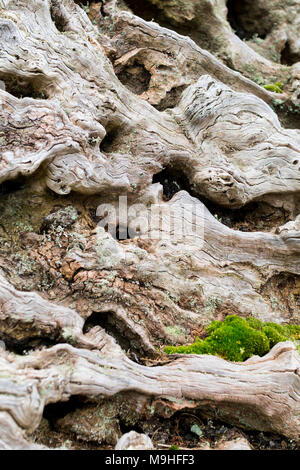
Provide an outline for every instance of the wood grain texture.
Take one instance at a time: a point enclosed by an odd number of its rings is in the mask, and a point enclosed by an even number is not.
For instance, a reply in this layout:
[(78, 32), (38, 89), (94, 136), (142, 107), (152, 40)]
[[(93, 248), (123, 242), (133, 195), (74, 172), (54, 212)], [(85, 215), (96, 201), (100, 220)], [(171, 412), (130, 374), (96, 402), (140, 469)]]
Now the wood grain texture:
[[(253, 358), (243, 363), (230, 363), (214, 356), (198, 356), (180, 357), (168, 365), (150, 368), (129, 361), (123, 354), (109, 355), (65, 345), (58, 345), (46, 350), (16, 358), (6, 353), (1, 353), (1, 397), (0, 406), (11, 416), (21, 429), (32, 431), (39, 423), (44, 405), (58, 401), (64, 401), (73, 395), (82, 395), (94, 398), (113, 395), (126, 391), (135, 391), (137, 396), (164, 399), (168, 409), (168, 397), (192, 400), (204, 415), (221, 419), (245, 428), (279, 433), (295, 440), (299, 439), (299, 357), (293, 343), (278, 343), (269, 354), (262, 358)], [(14, 447), (15, 435), (7, 429), (6, 434), (2, 437), (4, 445)]]
[[(165, 418), (189, 407), (201, 415), (244, 428), (276, 433), (299, 442), (300, 420), (300, 358), (293, 342), (279, 343), (265, 357), (254, 357), (243, 363), (231, 363), (214, 356), (163, 356), (158, 352), (162, 345), (191, 343), (207, 323), (232, 313), (243, 316), (252, 315), (264, 321), (299, 324), (300, 227), (299, 222), (300, 159), (300, 130), (284, 128), (272, 106), (275, 99), (284, 101), (292, 117), (298, 104), (299, 65), (282, 65), (262, 55), (251, 40), (242, 41), (229, 26), (225, 0), (149, 1), (172, 30), (141, 18), (115, 0), (96, 6), (94, 24), (74, 0), (0, 0), (0, 160), (1, 208), (6, 214), (0, 221), (0, 338), (7, 350), (0, 349), (0, 448), (5, 449), (41, 449), (31, 436), (40, 424), (45, 406), (81, 396), (100, 407), (104, 401), (127, 397), (129, 413), (138, 413), (146, 420), (155, 415)], [(97, 204), (106, 203), (117, 209), (119, 195), (127, 195), (129, 204), (141, 204), (128, 215), (128, 223), (140, 233), (120, 241), (95, 223)], [(213, 210), (247, 211), (250, 203), (285, 215), (271, 230), (240, 231), (226, 224)], [(291, 1), (281, 28), (267, 32), (265, 46), (278, 34), (281, 38), (274, 46), (279, 55), (288, 43), (290, 57), (299, 57), (296, 15), (299, 1)], [(264, 76), (286, 79), (284, 91), (278, 95), (262, 88), (252, 75), (259, 72)], [(37, 226), (28, 226), (22, 218), (22, 196), (32, 212), (42, 211)], [(60, 224), (66, 202), (80, 206), (70, 223)], [(148, 221), (154, 204), (162, 223), (156, 234)], [(178, 191), (167, 197), (163, 179), (174, 178)], [(193, 232), (179, 236), (176, 228), (186, 221)], [(203, 34), (211, 46), (213, 35), (218, 36), (218, 45), (204, 49)], [(32, 279), (23, 268), (26, 261), (34, 271)], [(263, 11), (262, 1), (256, 0), (253, 11)], [(280, 3), (272, 0), (276, 20)], [(51, 275), (51, 289), (42, 276)], [(149, 366), (154, 358), (164, 365)], [(167, 225), (169, 213), (176, 227)], [(94, 213), (85, 209), (92, 200)], [(82, 434), (88, 439), (89, 422)], [(255, 70), (251, 74), (246, 67), (250, 62)], [(184, 35), (192, 28), (192, 39)], [(203, 27), (202, 14), (208, 19)], [(223, 41), (226, 54), (219, 47)]]

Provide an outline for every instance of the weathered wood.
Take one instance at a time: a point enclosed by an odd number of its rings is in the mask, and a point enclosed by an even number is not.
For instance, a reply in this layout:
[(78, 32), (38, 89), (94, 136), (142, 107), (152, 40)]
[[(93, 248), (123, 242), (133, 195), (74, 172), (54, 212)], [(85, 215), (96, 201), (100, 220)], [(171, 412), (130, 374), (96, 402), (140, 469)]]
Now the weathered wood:
[(131, 431), (131, 432), (124, 434), (117, 443), (115, 447), (115, 450), (150, 450), (154, 448), (150, 438), (144, 434), (140, 434), (134, 431)]
[[(269, 354), (262, 358), (253, 358), (243, 363), (230, 363), (214, 356), (199, 356), (179, 357), (171, 363), (160, 367), (145, 367), (132, 362), (124, 354), (108, 355), (64, 345), (60, 345), (22, 357), (17, 357), (1, 352), (1, 390), (0, 407), (10, 414), (21, 429), (32, 431), (39, 423), (44, 405), (58, 401), (64, 401), (73, 395), (81, 395), (94, 398), (110, 397), (123, 391), (134, 391), (142, 398), (146, 396), (149, 404), (148, 413), (151, 413), (150, 404), (154, 407), (153, 398), (164, 400), (165, 408), (174, 408), (174, 401), (167, 401), (171, 397), (180, 400), (184, 398), (193, 401), (195, 407), (206, 416), (215, 417), (243, 427), (279, 433), (295, 440), (299, 440), (299, 402), (298, 398), (300, 385), (299, 370), (299, 356), (292, 343), (278, 343)], [(4, 445), (14, 447), (15, 434), (11, 435), (8, 428), (3, 438)], [(148, 409), (143, 401), (144, 410)]]
[[(275, 76), (279, 77), (285, 71), (280, 62), (290, 65), (300, 60), (299, 40), (299, 0), (294, 0), (285, 5), (283, 10), (281, 0), (272, 0), (267, 4), (262, 0), (240, 2), (236, 1), (228, 2), (224, 0), (184, 0), (149, 0), (149, 3), (157, 8), (152, 10), (154, 18), (176, 30), (188, 35), (196, 42), (211, 50), (220, 58), (230, 64), (231, 67), (253, 78), (263, 81), (266, 77)], [(131, 7), (135, 8), (134, 3), (130, 2)]]
[[(288, 312), (280, 300), (279, 291), (273, 290), (273, 300), (264, 292), (268, 283), (280, 273), (299, 274), (300, 265), (299, 252), (299, 232), (294, 230), (282, 231), (281, 235), (259, 232), (247, 233), (233, 230), (225, 226), (209, 213), (201, 202), (183, 191), (176, 194), (170, 202), (156, 201), (162, 217), (161, 227), (165, 227), (165, 232), (160, 232), (160, 239), (153, 239), (153, 227), (149, 225), (149, 230), (139, 238), (119, 243), (101, 228), (90, 242), (89, 249), (72, 251), (64, 258), (61, 270), (64, 276), (71, 281), (74, 294), (85, 293), (85, 316), (98, 311), (101, 323), (101, 312), (110, 312), (111, 321), (124, 326), (123, 334), (131, 339), (131, 347), (149, 352), (161, 343), (169, 340), (184, 344), (196, 326), (202, 326), (217, 317), (223, 318), (226, 313), (252, 314), (264, 321), (284, 322), (292, 315), (293, 321), (299, 323), (299, 313), (295, 300), (290, 299)], [(180, 217), (196, 221), (196, 225), (191, 224), (193, 235), (182, 237), (174, 231), (172, 224), (181, 221)], [(144, 208), (142, 213), (137, 212), (136, 217), (129, 220), (133, 227), (138, 226), (145, 213)], [(79, 309), (84, 307), (80, 299), (77, 303)], [(274, 298), (278, 299), (278, 303), (274, 309)], [(169, 215), (171, 213), (171, 223), (168, 227)]]
[[(1, 72), (0, 79), (6, 81), (6, 88), (20, 95), (25, 92), (47, 97), (46, 101), (29, 98), (19, 100), (0, 90), (2, 102), (2, 136), (3, 143), (0, 182), (20, 174), (31, 174), (43, 163), (47, 163), (43, 179), (50, 188), (60, 194), (66, 194), (73, 190), (92, 194), (108, 189), (117, 191), (140, 192), (150, 183), (152, 175), (168, 164), (181, 165), (198, 192), (222, 204), (237, 207), (267, 194), (299, 191), (299, 177), (296, 171), (299, 165), (299, 132), (282, 130), (275, 113), (255, 96), (236, 93), (208, 76), (204, 76), (184, 94), (177, 111), (162, 114), (126, 90), (117, 79), (97, 40), (97, 34), (80, 8), (69, 0), (63, 4), (56, 2), (56, 8), (62, 8), (65, 21), (64, 31), (58, 31), (53, 23), (48, 2), (38, 2), (38, 9), (29, 2), (19, 4), (14, 13), (27, 32), (21, 31), (8, 13), (2, 14), (3, 36), (8, 51), (0, 59)], [(114, 136), (108, 149), (101, 151), (101, 142), (109, 132)], [(221, 65), (207, 56), (210, 70), (215, 68), (219, 79)], [(33, 37), (41, 44), (38, 54)], [(7, 9), (15, 2), (1, 2)], [(215, 131), (219, 136), (216, 142), (212, 136)], [(57, 27), (60, 16), (55, 12)], [(45, 44), (55, 44), (57, 48), (51, 48)]]
[[(116, 0), (109, 1), (95, 14), (101, 30), (89, 20), (82, 8), (71, 0), (0, 0), (0, 181), (5, 189), (26, 181), (26, 192), (17, 194), (37, 196), (46, 206), (53, 197), (50, 217), (41, 220), (36, 232), (22, 224), (18, 235), (1, 224), (0, 269), (0, 338), (8, 350), (0, 350), (0, 448), (40, 448), (28, 437), (38, 428), (45, 406), (80, 395), (101, 406), (102, 400), (128, 394), (128, 410), (139, 408), (142, 420), (154, 414), (168, 416), (189, 406), (201, 414), (245, 428), (277, 433), (299, 441), (300, 421), (299, 388), (299, 355), (292, 343), (280, 343), (264, 358), (253, 357), (245, 363), (231, 363), (212, 356), (171, 357), (168, 364), (152, 367), (137, 362), (159, 356), (156, 349), (167, 343), (183, 344), (193, 340), (199, 330), (210, 321), (234, 313), (245, 316), (252, 314), (262, 320), (299, 323), (300, 228), (299, 223), (300, 159), (300, 130), (284, 129), (270, 106), (275, 98), (298, 106), (299, 65), (285, 67), (262, 57), (250, 42), (242, 42), (233, 32), (226, 19), (225, 1), (186, 1), (183, 9), (181, 2), (152, 0), (179, 33), (124, 12)], [(82, 208), (90, 196), (94, 208), (105, 203), (117, 208), (119, 195), (127, 195), (129, 204), (143, 204), (128, 216), (128, 223), (140, 233), (120, 242), (84, 215), (60, 225), (58, 206), (79, 200)], [(271, 232), (242, 232), (228, 227), (204, 206), (213, 203), (235, 210), (253, 202), (263, 204), (288, 214)], [(18, 261), (24, 254), (44, 273), (52, 274), (57, 291), (41, 290), (33, 281), (29, 290), (25, 272), (18, 270)], [(276, 95), (257, 85), (245, 67), (250, 61), (263, 75), (286, 79), (291, 72), (291, 87)], [(294, 57), (298, 57), (297, 24), (292, 12), (299, 2), (294, 1), (286, 14), (292, 25), (289, 31), (284, 20), (276, 46), (279, 53), (287, 42)], [(163, 170), (184, 182), (184, 189), (171, 197), (163, 196), (163, 186), (152, 179)], [(225, 64), (202, 48), (201, 37), (206, 32), (211, 40), (216, 31), (226, 46)], [(143, 217), (149, 217), (154, 204), (161, 213), (162, 225), (155, 235)], [(167, 220), (169, 213), (177, 224), (188, 221), (193, 232), (180, 236)], [(195, 26), (193, 40), (180, 35), (190, 23)], [(74, 221), (82, 241), (70, 245)], [(262, 2), (255, 1), (255, 11), (262, 11)], [(89, 422), (81, 433), (88, 440)], [(204, 32), (201, 15), (208, 14)], [(269, 42), (277, 31), (276, 27), (265, 40)], [(119, 228), (119, 213), (114, 225)]]
[(197, 81), (200, 76), (208, 74), (228, 85), (235, 91), (250, 92), (269, 103), (277, 96), (258, 85), (225, 65), (206, 50), (202, 49), (187, 36), (182, 36), (160, 26), (154, 22), (146, 22), (126, 11), (116, 11), (114, 17), (114, 30), (110, 42), (111, 50), (107, 52), (114, 57), (114, 68), (118, 75), (127, 67), (133, 64), (139, 64), (144, 66), (151, 76), (148, 90), (140, 96), (154, 105), (160, 105), (169, 93), (186, 87)]

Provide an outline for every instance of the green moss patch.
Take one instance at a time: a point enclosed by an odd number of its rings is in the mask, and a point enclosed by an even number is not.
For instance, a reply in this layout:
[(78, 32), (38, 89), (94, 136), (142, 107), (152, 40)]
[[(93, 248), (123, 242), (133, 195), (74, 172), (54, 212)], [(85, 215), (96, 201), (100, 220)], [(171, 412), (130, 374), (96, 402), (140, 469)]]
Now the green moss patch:
[(281, 82), (277, 82), (273, 84), (270, 84), (264, 85), (264, 88), (269, 91), (277, 93), (283, 93), (283, 84)]
[(264, 323), (257, 319), (250, 317), (245, 319), (234, 315), (229, 315), (223, 322), (219, 321), (213, 321), (205, 330), (208, 335), (204, 340), (197, 338), (193, 344), (178, 346), (165, 346), (164, 351), (168, 354), (203, 354), (216, 355), (228, 360), (236, 362), (242, 362), (254, 355), (262, 356), (269, 352), (272, 347), (277, 343), (290, 340), (295, 341), (300, 339), (300, 326), (296, 325), (281, 325), (274, 323)]

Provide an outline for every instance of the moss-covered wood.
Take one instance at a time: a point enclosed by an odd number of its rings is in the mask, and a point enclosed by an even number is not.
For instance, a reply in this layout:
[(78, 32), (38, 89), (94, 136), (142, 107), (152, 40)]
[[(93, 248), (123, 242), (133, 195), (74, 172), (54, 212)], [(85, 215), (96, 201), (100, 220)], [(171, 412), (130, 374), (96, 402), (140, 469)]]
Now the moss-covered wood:
[(268, 353), (273, 346), (280, 342), (291, 341), (296, 341), (300, 339), (300, 325), (280, 325), (276, 323), (268, 322), (264, 323), (257, 319), (250, 317), (245, 319), (234, 315), (229, 315), (223, 322), (219, 321), (212, 322), (205, 330), (208, 336), (204, 339), (197, 338), (194, 343), (188, 345), (176, 346), (165, 346), (164, 351), (168, 354), (203, 354), (216, 355), (231, 361), (243, 361), (255, 355), (262, 356)]

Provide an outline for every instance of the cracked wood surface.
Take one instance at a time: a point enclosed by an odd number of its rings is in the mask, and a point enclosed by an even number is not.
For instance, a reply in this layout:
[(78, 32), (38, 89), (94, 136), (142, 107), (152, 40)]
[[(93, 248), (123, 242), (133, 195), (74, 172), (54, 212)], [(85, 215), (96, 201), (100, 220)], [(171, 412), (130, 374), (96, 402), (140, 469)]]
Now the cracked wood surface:
[[(96, 198), (97, 202), (117, 205), (117, 196), (125, 193), (131, 202), (145, 204), (147, 217), (152, 203), (162, 210), (174, 210), (176, 221), (194, 220), (195, 210), (202, 215), (191, 224), (199, 235), (173, 239), (172, 227), (165, 226), (164, 241), (156, 240), (144, 225), (141, 235), (120, 242), (100, 228), (94, 230), (80, 219), (75, 225), (82, 237), (81, 242), (69, 249), (70, 229), (61, 227), (63, 234), (54, 231), (46, 238), (41, 231), (20, 228), (21, 253), (55, 279), (56, 289), (38, 292), (37, 283), (29, 289), (24, 273), (18, 271), (20, 261), (4, 249), (11, 240), (4, 223), (0, 260), (0, 339), (5, 341), (8, 351), (0, 351), (0, 448), (42, 448), (29, 437), (39, 425), (45, 405), (83, 396), (96, 402), (128, 393), (136, 397), (127, 406), (148, 420), (152, 411), (165, 417), (189, 407), (207, 416), (244, 428), (277, 433), (299, 442), (299, 356), (293, 343), (280, 343), (262, 358), (254, 357), (244, 363), (231, 363), (212, 356), (172, 357), (166, 365), (151, 367), (131, 361), (124, 351), (130, 348), (136, 359), (156, 357), (161, 344), (192, 341), (197, 331), (212, 320), (224, 318), (228, 313), (251, 314), (265, 321), (299, 323), (299, 268), (300, 236), (298, 219), (300, 179), (300, 130), (284, 129), (270, 105), (274, 99), (291, 99), (290, 95), (271, 93), (227, 66), (187, 37), (119, 9), (116, 0), (108, 1), (97, 21), (103, 22), (103, 32), (91, 23), (84, 11), (71, 0), (0, 0), (0, 85), (0, 183), (11, 184), (26, 181), (28, 191), (46, 203), (50, 189), (59, 207), (64, 198)], [(251, 202), (268, 204), (289, 214), (288, 222), (270, 233), (257, 231), (250, 233), (234, 230), (215, 218), (200, 200), (209, 201), (231, 209), (242, 208)], [(242, 72), (244, 65), (250, 61), (268, 75), (281, 73), (282, 67), (261, 56), (233, 33), (226, 20), (225, 1), (202, 1), (201, 6), (226, 40), (229, 65)], [(160, 183), (153, 184), (152, 177), (163, 170), (186, 176), (188, 191), (179, 191), (167, 202)], [(169, 19), (176, 11), (178, 22), (198, 24), (199, 14), (192, 0), (186, 3), (189, 9), (173, 10), (179, 2), (165, 2), (164, 9)], [(141, 75), (141, 84), (149, 83), (146, 90), (129, 90), (128, 71)], [(144, 209), (128, 217), (132, 226), (139, 226)], [(288, 38), (294, 55), (298, 54), (293, 24)], [(152, 0), (157, 5), (162, 11), (161, 0)], [(57, 208), (53, 202), (51, 210), (55, 215)], [(282, 287), (282, 279), (288, 279), (287, 286)], [(97, 315), (96, 327), (92, 320)]]
[[(185, 92), (177, 108), (171, 112), (161, 113), (125, 89), (114, 75), (113, 69), (98, 43), (96, 33), (80, 8), (70, 0), (61, 7), (66, 22), (64, 32), (57, 31), (52, 20), (48, 2), (19, 3), (17, 9), (9, 9), (10, 2), (1, 2), (6, 8), (2, 14), (2, 34), (6, 48), (0, 59), (1, 79), (13, 88), (10, 82), (12, 75), (22, 88), (24, 81), (40, 93), (46, 94), (48, 99), (45, 103), (39, 99), (17, 99), (0, 89), (2, 103), (2, 157), (0, 171), (0, 182), (15, 177), (19, 174), (31, 174), (44, 163), (43, 181), (58, 194), (66, 194), (73, 190), (88, 194), (107, 190), (114, 191), (141, 192), (150, 184), (152, 175), (167, 165), (181, 165), (198, 192), (219, 203), (236, 207), (268, 194), (280, 194), (299, 191), (300, 178), (296, 170), (299, 166), (299, 131), (282, 129), (274, 112), (254, 95), (237, 93), (209, 76), (204, 76)], [(106, 151), (101, 151), (101, 144), (111, 132), (113, 136), (113, 142)], [(220, 76), (220, 65), (208, 57), (209, 73), (215, 67)], [(23, 30), (18, 29), (16, 21), (23, 23)], [(213, 131), (218, 132), (218, 140), (213, 138)], [(36, 3), (39, 9), (32, 7)]]
[[(109, 397), (124, 391), (134, 391), (141, 400), (143, 396), (147, 397), (143, 413), (150, 414), (149, 406), (153, 399), (165, 400), (165, 405), (168, 409), (168, 398), (193, 400), (195, 407), (199, 408), (206, 416), (217, 417), (243, 427), (278, 433), (297, 440), (299, 436), (299, 356), (292, 343), (278, 343), (270, 353), (262, 358), (252, 358), (244, 363), (230, 363), (216, 357), (208, 356), (199, 356), (179, 357), (169, 364), (157, 367), (145, 367), (132, 362), (121, 353), (107, 355), (66, 345), (58, 345), (46, 350), (33, 353), (24, 357), (15, 357), (8, 353), (1, 353), (0, 373), (1, 399), (0, 403), (3, 421), (11, 424), (2, 436), (2, 446), (14, 448), (15, 444), (19, 447), (21, 431), (32, 432), (40, 421), (43, 408), (46, 404), (66, 400), (73, 395), (82, 395), (94, 398)], [(17, 423), (20, 429), (16, 436), (14, 432)]]

